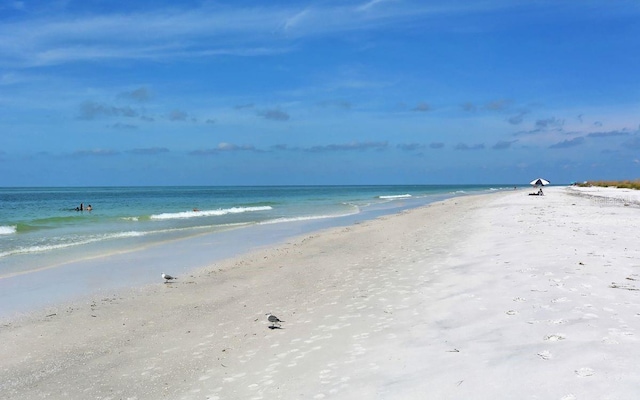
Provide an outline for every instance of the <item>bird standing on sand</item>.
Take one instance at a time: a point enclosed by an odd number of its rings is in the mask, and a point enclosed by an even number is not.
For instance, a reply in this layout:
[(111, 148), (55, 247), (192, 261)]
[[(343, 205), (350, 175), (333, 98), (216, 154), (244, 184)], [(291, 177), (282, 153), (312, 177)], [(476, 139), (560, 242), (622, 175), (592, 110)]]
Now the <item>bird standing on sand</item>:
[(162, 273), (161, 277), (165, 280), (165, 284), (166, 283), (173, 280), (177, 279), (177, 278), (167, 274), (163, 273)]
[(281, 322), (286, 322), (279, 319), (279, 318), (274, 315), (270, 313), (265, 314), (268, 315), (268, 321), (272, 323), (271, 327), (272, 329), (276, 327), (276, 323), (279, 328)]

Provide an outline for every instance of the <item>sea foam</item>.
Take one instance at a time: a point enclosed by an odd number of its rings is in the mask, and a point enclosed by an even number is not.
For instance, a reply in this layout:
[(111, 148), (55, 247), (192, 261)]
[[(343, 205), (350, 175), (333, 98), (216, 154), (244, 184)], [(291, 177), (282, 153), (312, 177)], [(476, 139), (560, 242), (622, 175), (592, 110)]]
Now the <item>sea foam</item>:
[(146, 235), (147, 233), (136, 231), (127, 231), (101, 235), (98, 235), (81, 240), (71, 242), (45, 245), (38, 245), (21, 247), (6, 251), (0, 253), (0, 258), (12, 255), (23, 254), (46, 252), (46, 251), (57, 250), (97, 242), (104, 240), (137, 237)]
[(413, 196), (410, 194), (403, 194), (401, 195), (382, 195), (377, 197), (380, 199), (392, 199), (409, 198)]
[(155, 220), (159, 220), (180, 219), (201, 217), (216, 216), (220, 216), (230, 214), (235, 214), (247, 212), (266, 211), (274, 209), (270, 206), (258, 206), (256, 207), (234, 207), (225, 209), (209, 210), (200, 210), (188, 211), (173, 213), (169, 213), (155, 214), (150, 216), (150, 219)]
[(4, 235), (13, 234), (17, 232), (17, 226), (0, 226), (0, 235)]
[(344, 217), (351, 215), (358, 214), (359, 210), (356, 206), (356, 210), (354, 212), (341, 214), (331, 215), (315, 215), (307, 216), (289, 217), (285, 217), (264, 221), (259, 222), (258, 225), (265, 225), (281, 223), (294, 222), (306, 221), (326, 219)]

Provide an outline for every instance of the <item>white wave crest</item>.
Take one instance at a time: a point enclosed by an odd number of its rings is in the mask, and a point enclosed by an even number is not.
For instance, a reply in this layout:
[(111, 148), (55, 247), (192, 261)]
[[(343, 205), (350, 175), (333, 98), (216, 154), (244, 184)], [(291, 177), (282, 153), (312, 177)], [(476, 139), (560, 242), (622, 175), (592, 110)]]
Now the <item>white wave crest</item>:
[(358, 214), (360, 210), (356, 207), (354, 212), (334, 215), (321, 215), (309, 216), (289, 217), (285, 217), (259, 222), (258, 225), (264, 225), (280, 223), (295, 222), (305, 221), (326, 219), (344, 217), (351, 215)]
[(255, 207), (234, 207), (226, 209), (208, 210), (200, 210), (188, 211), (173, 213), (165, 213), (152, 215), (150, 218), (156, 220), (180, 219), (189, 218), (213, 216), (218, 216), (248, 212), (265, 211), (272, 210), (272, 206), (257, 206)]
[(409, 198), (413, 196), (410, 194), (403, 194), (401, 195), (382, 195), (377, 197), (380, 199), (392, 199)]
[(0, 253), (0, 258), (2, 257), (19, 254), (23, 254), (36, 253), (67, 248), (80, 245), (84, 245), (107, 239), (116, 239), (123, 238), (144, 236), (145, 232), (132, 231), (127, 232), (121, 232), (97, 236), (88, 239), (66, 243), (50, 245), (44, 245), (24, 247)]
[(2, 235), (13, 234), (17, 232), (17, 226), (0, 226), (0, 235)]

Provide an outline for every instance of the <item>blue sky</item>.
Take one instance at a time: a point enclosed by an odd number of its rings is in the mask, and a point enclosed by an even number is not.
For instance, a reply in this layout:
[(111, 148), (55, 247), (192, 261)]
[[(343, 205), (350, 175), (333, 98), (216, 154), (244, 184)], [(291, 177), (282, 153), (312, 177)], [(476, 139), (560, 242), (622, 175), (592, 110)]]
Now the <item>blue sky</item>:
[(85, 0), (3, 1), (0, 5), (0, 163), (0, 186), (183, 185), (475, 183), (525, 183), (539, 175), (557, 183), (591, 179), (640, 178), (640, 2), (633, 0), (509, 0), (217, 1)]

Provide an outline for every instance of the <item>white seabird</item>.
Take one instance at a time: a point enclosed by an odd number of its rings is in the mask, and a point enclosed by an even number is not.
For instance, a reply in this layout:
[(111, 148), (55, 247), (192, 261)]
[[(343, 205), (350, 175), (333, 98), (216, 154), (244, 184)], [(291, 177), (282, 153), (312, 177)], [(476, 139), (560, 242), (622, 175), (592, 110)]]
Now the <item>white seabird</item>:
[(165, 281), (165, 283), (169, 282), (169, 281), (177, 279), (177, 278), (167, 274), (163, 273), (161, 275), (162, 277)]

